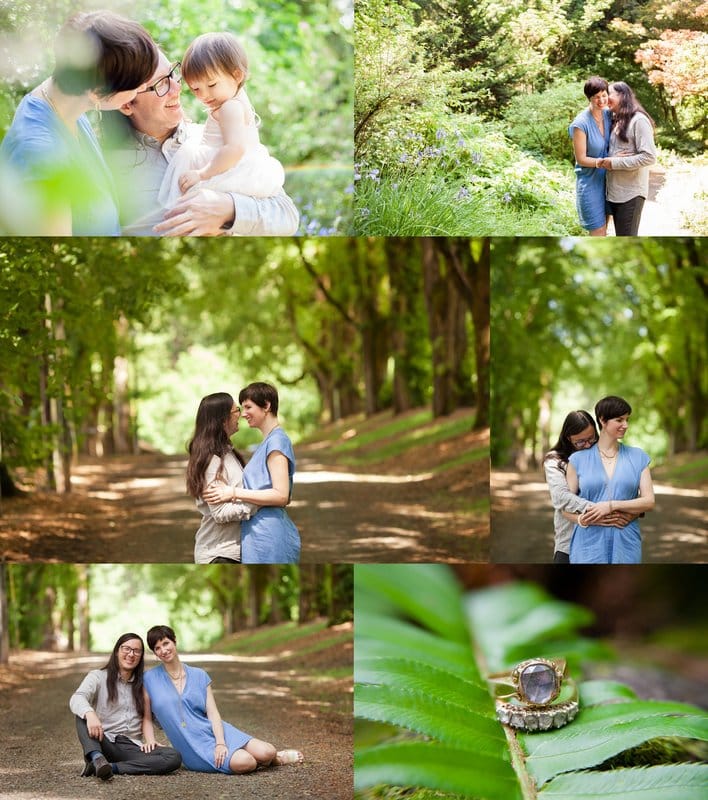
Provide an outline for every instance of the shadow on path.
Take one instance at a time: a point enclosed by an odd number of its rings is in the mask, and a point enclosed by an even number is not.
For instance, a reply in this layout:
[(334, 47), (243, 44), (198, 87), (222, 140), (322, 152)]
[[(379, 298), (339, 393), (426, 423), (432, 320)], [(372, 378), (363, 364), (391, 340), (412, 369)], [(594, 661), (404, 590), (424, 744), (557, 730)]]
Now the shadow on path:
[[(380, 474), (362, 469), (346, 472), (310, 452), (297, 453), (298, 465), (293, 496), (288, 512), (301, 532), (301, 563), (405, 562), (416, 561), (483, 561), (488, 559), (488, 462), (486, 457), (447, 473)], [(190, 563), (193, 559), (194, 537), (200, 518), (193, 501), (184, 490), (185, 459), (180, 456), (144, 455), (87, 461), (75, 467), (70, 495), (35, 492), (4, 501), (0, 509), (0, 555), (11, 561), (41, 560), (80, 563)]]
[[(491, 560), (496, 563), (551, 563), (553, 556), (553, 515), (546, 483), (538, 473), (531, 474), (493, 469), (491, 479), (492, 506), (491, 519)], [(705, 514), (706, 503), (705, 494), (697, 489), (685, 489), (655, 483), (656, 508), (640, 521), (643, 544), (643, 563), (706, 563), (708, 559), (708, 531)]]
[[(169, 776), (117, 776), (105, 783), (95, 778), (79, 778), (83, 760), (67, 701), (88, 670), (104, 666), (108, 656), (24, 652), (14, 655), (11, 670), (0, 667), (0, 795), (3, 800), (82, 800), (143, 798), (191, 800), (213, 800), (237, 797), (241, 800), (307, 800), (351, 800), (353, 776), (352, 756), (353, 738), (351, 677), (335, 678), (296, 670), (297, 664), (278, 655), (253, 657), (209, 654), (185, 655), (185, 663), (206, 669), (212, 678), (215, 695), (221, 716), (246, 732), (272, 743), (279, 749), (295, 747), (305, 753), (304, 765), (271, 768), (243, 776), (197, 773), (181, 769)], [(152, 654), (146, 654), (146, 667), (155, 663)], [(158, 741), (166, 743), (166, 736), (158, 729)]]

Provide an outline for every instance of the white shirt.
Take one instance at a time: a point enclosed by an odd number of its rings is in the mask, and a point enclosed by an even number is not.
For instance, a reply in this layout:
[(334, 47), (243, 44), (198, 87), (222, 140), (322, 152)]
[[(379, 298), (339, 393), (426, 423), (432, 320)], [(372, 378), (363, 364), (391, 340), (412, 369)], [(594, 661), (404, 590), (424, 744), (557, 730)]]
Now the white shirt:
[[(195, 536), (194, 563), (209, 563), (219, 556), (240, 561), (240, 520), (249, 518), (257, 511), (258, 506), (241, 502), (232, 502), (210, 505), (200, 497), (196, 501), (197, 508), (202, 515), (202, 521)], [(242, 478), (243, 472), (241, 465), (232, 453), (227, 453), (224, 458), (224, 464), (220, 478), (221, 482), (233, 487), (240, 488), (243, 484)], [(221, 459), (214, 454), (206, 470), (204, 484), (205, 488), (216, 481)]]
[(103, 727), (104, 735), (113, 743), (117, 735), (124, 735), (140, 746), (142, 739), (142, 721), (137, 712), (132, 692), (132, 677), (127, 683), (119, 676), (117, 682), (117, 700), (111, 704), (108, 699), (107, 669), (96, 669), (88, 673), (74, 694), (70, 698), (69, 706), (73, 714), (83, 719), (89, 711), (94, 711), (98, 716)]

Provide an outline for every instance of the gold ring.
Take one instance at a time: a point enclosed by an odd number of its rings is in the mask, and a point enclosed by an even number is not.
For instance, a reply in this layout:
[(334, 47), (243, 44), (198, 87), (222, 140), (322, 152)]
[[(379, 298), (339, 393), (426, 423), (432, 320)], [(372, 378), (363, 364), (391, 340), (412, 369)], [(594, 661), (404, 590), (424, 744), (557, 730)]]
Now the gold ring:
[[(518, 698), (521, 702), (533, 707), (544, 707), (556, 700), (560, 694), (566, 672), (566, 664), (565, 659), (551, 660), (543, 658), (533, 658), (521, 662), (510, 671), (492, 674), (488, 678), (489, 682), (496, 684), (496, 695), (498, 699)], [(505, 692), (504, 687), (513, 689)]]

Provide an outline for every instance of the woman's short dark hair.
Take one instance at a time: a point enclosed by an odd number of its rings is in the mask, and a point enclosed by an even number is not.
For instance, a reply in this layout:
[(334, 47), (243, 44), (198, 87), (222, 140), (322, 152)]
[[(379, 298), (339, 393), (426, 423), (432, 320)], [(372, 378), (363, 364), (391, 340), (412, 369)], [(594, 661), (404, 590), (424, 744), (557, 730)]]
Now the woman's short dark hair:
[(593, 428), (595, 438), (598, 434), (596, 425), (591, 414), (584, 410), (577, 410), (569, 413), (564, 420), (558, 440), (546, 456), (544, 460), (551, 458), (565, 463), (568, 462), (569, 456), (577, 450), (570, 440), (570, 436), (578, 434), (590, 426)]
[(617, 396), (607, 396), (598, 401), (595, 407), (595, 417), (600, 428), (603, 428), (602, 420), (606, 421), (612, 419), (631, 414), (632, 408), (626, 400)]
[(609, 86), (608, 81), (598, 76), (591, 76), (586, 82), (584, 86), (584, 93), (587, 98), (590, 99), (599, 92), (608, 90)]
[(123, 91), (133, 90), (144, 83), (154, 74), (158, 64), (158, 48), (148, 33), (140, 24), (112, 12), (103, 10), (78, 13), (70, 18), (60, 29), (55, 42), (56, 65), (52, 77), (61, 91), (69, 95), (78, 96), (92, 90), (104, 97)]
[(176, 636), (174, 630), (170, 627), (166, 625), (157, 625), (149, 629), (146, 636), (148, 645), (153, 653), (157, 643), (166, 638), (176, 644)]
[(263, 382), (254, 382), (242, 389), (239, 394), (239, 404), (242, 404), (245, 400), (249, 400), (265, 410), (269, 403), (272, 414), (277, 416), (279, 403), (277, 390), (273, 385)]

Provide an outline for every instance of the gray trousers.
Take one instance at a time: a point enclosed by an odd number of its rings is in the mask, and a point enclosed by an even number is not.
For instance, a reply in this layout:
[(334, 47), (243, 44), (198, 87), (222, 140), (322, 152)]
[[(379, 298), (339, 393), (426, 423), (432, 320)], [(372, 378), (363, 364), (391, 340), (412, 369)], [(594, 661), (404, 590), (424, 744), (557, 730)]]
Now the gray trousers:
[(169, 773), (179, 768), (181, 764), (181, 756), (176, 750), (170, 747), (159, 746), (149, 753), (142, 752), (139, 746), (126, 736), (118, 735), (113, 743), (105, 735), (101, 742), (91, 737), (88, 731), (86, 720), (75, 717), (78, 737), (84, 752), (84, 758), (88, 761), (88, 754), (93, 751), (101, 751), (108, 761), (115, 764), (118, 772), (124, 774), (152, 774), (157, 775)]

